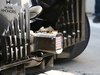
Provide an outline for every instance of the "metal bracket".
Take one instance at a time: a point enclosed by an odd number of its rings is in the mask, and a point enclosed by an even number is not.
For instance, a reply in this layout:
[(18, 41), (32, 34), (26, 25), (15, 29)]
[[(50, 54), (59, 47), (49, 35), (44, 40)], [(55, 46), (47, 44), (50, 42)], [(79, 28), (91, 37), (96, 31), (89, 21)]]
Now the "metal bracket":
[(22, 65), (21, 65), (7, 69), (4, 70), (0, 72), (0, 75), (25, 75), (25, 70), (24, 66), (25, 68), (24, 64)]
[[(42, 57), (44, 57), (44, 58), (42, 62), (39, 66), (41, 69), (45, 69), (47, 67), (54, 67), (54, 55), (51, 53), (48, 54), (48, 53)], [(47, 55), (47, 56), (46, 57), (46, 55)], [(48, 55), (49, 55), (49, 56), (48, 57)]]

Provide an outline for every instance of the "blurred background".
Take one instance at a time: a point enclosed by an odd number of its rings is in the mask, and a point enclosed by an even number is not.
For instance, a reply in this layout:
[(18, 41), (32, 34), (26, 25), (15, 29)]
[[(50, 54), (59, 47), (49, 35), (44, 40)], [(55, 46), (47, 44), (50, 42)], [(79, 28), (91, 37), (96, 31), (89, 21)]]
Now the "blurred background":
[(86, 0), (86, 13), (90, 14), (94, 14), (95, 1), (96, 0)]

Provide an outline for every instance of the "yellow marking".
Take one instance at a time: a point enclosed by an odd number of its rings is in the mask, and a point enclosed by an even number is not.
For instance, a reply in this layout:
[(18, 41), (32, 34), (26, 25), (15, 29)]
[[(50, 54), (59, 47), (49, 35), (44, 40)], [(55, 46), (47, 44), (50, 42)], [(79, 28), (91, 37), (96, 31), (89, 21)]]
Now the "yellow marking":
[(40, 0), (40, 2), (49, 7), (50, 7), (50, 5)]

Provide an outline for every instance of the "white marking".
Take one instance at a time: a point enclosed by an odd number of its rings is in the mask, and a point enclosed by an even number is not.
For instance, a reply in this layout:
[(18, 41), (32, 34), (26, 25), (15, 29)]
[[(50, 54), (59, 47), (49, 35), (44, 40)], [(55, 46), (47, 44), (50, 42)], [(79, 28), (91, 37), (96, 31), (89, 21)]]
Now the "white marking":
[(100, 23), (93, 23), (93, 19), (89, 19), (89, 22), (91, 27), (100, 28)]

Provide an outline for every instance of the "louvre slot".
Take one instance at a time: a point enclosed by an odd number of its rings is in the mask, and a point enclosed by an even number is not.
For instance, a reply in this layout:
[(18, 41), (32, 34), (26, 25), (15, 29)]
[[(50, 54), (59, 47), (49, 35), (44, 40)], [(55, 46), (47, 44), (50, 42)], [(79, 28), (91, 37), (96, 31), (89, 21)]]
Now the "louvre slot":
[[(8, 24), (8, 28), (5, 30), (4, 30), (3, 34), (5, 34), (1, 37), (3, 37), (2, 44), (2, 46), (1, 51), (2, 49), (0, 56), (4, 57), (3, 58), (1, 61), (1, 62), (0, 66), (1, 64), (4, 65), (10, 63), (11, 63), (24, 59), (30, 55), (30, 47), (29, 49), (30, 45), (30, 29), (29, 18), (29, 14), (28, 10), (30, 9), (25, 9), (25, 14), (24, 11), (22, 11), (17, 15), (19, 16), (14, 17), (14, 19)], [(26, 8), (28, 8), (27, 5)]]

